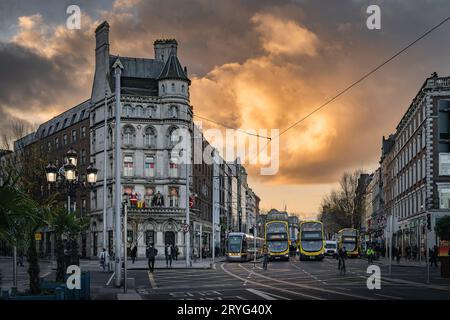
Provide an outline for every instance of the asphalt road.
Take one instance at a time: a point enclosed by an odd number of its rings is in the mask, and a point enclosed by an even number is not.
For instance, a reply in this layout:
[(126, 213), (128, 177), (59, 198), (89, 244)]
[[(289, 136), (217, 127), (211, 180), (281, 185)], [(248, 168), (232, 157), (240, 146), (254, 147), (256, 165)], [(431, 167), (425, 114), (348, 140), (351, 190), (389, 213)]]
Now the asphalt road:
[(268, 270), (262, 270), (260, 262), (253, 269), (253, 263), (218, 263), (215, 269), (196, 270), (180, 269), (156, 270), (153, 275), (145, 270), (134, 270), (129, 272), (129, 277), (134, 279), (136, 292), (144, 299), (220, 300), (235, 299), (241, 300), (254, 299), (271, 300), (276, 299), (289, 300), (310, 299), (314, 300), (343, 299), (352, 300), (359, 299), (392, 300), (415, 299), (450, 299), (450, 280), (439, 278), (438, 269), (432, 269), (430, 285), (426, 283), (426, 268), (420, 267), (394, 266), (389, 278), (387, 266), (381, 266), (381, 289), (369, 290), (367, 286), (367, 261), (360, 259), (347, 259), (347, 271), (345, 275), (341, 275), (337, 268), (337, 261), (331, 258), (327, 258), (322, 261), (308, 261), (302, 262), (292, 259), (288, 262), (282, 261), (270, 262)]

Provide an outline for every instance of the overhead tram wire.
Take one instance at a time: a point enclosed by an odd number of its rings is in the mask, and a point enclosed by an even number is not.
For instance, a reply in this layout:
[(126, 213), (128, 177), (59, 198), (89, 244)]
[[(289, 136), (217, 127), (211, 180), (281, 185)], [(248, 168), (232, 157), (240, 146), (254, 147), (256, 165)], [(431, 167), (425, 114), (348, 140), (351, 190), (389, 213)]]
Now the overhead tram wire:
[[(360, 83), (380, 69), (396, 58), (437, 29), (450, 20), (450, 16), (449, 16), (433, 27), (427, 31), (419, 37), (396, 53), (379, 65), (365, 74), (357, 80), (352, 83), (344, 89), (315, 109), (288, 127), (278, 134), (277, 138), (310, 117), (317, 112), (335, 100)], [(269, 140), (265, 146), (259, 151), (258, 155), (265, 149), (266, 149), (272, 140)]]
[[(203, 116), (197, 115), (193, 112), (192, 111), (193, 117), (194, 117), (210, 122), (228, 129), (232, 129), (247, 135), (253, 136), (266, 139), (270, 141), (273, 138), (253, 133), (242, 129), (236, 128), (234, 128), (218, 121), (207, 118)], [(127, 90), (129, 93), (130, 91), (125, 88), (122, 88), (122, 89), (126, 95)], [(188, 112), (182, 110), (178, 110), (183, 113), (188, 114)]]

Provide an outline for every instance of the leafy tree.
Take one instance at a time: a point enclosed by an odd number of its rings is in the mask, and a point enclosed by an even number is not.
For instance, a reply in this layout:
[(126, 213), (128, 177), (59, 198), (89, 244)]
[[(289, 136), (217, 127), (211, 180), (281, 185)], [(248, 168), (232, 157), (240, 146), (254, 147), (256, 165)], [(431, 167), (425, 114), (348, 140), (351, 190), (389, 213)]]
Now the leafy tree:
[[(57, 262), (56, 281), (60, 282), (64, 281), (64, 276), (67, 266), (73, 264), (79, 265), (78, 245), (77, 238), (84, 231), (86, 231), (89, 225), (89, 220), (85, 217), (77, 218), (76, 213), (68, 213), (66, 208), (62, 207), (57, 207), (52, 213), (50, 219), (50, 226), (55, 233), (56, 244), (55, 242)], [(64, 251), (65, 247), (63, 239), (66, 239), (70, 245), (70, 261), (66, 261)]]

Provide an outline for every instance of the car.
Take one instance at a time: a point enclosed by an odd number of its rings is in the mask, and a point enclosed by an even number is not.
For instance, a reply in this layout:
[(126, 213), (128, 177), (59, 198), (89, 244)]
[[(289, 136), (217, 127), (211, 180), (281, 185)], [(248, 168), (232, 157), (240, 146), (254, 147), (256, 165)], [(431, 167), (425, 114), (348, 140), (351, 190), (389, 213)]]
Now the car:
[(337, 257), (337, 241), (327, 240), (326, 239), (325, 250), (325, 255), (335, 257)]

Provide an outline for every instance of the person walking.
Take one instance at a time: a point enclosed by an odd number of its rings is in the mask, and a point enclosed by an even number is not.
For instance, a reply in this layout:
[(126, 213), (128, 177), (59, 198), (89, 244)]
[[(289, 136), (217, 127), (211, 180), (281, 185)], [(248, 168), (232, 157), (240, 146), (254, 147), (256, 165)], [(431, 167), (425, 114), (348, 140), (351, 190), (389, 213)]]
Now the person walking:
[(136, 259), (137, 253), (137, 246), (135, 245), (133, 245), (132, 250), (131, 248), (130, 254), (132, 262), (132, 264), (134, 264)]
[(172, 267), (172, 266), (173, 248), (171, 244), (170, 246), (167, 242), (165, 246), (165, 252), (166, 266), (167, 268)]
[(345, 247), (342, 247), (339, 251), (338, 255), (339, 259), (338, 269), (340, 270), (340, 273), (345, 275), (346, 273), (346, 269), (345, 260), (347, 257), (347, 255)]
[(401, 251), (399, 247), (396, 247), (395, 250), (395, 255), (393, 255), (397, 258), (396, 259), (398, 265), (400, 263), (401, 255)]
[(178, 261), (179, 249), (177, 245), (175, 245), (174, 248), (174, 257), (176, 261)]
[(263, 250), (263, 269), (266, 270), (267, 270), (268, 262), (269, 258), (269, 254), (268, 251), (267, 246), (264, 245)]
[(103, 248), (99, 255), (100, 265), (102, 268), (103, 272), (106, 272), (106, 267), (109, 262), (109, 255), (105, 248)]
[(155, 248), (154, 247), (153, 242), (148, 248), (147, 253), (148, 251), (148, 262), (149, 270), (152, 274), (154, 271), (155, 257), (157, 256), (158, 252), (159, 251)]
[(438, 247), (435, 245), (432, 250), (430, 249), (431, 252), (430, 257), (430, 267), (434, 266), (433, 265), (434, 263), (435, 267), (438, 267), (437, 264), (438, 251)]

